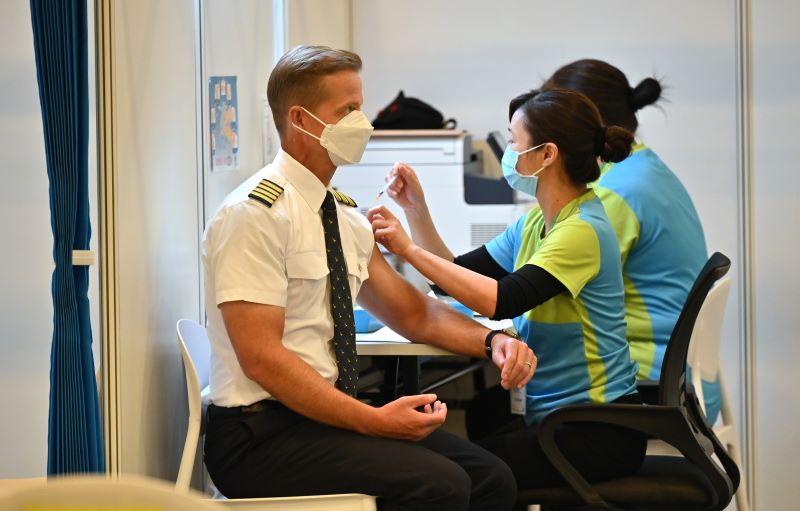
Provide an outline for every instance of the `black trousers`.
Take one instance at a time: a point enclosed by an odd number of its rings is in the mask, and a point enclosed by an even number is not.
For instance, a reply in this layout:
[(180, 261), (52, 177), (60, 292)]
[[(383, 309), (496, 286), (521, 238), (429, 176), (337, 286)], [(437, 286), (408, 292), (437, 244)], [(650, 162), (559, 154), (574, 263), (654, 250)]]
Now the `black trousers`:
[[(508, 464), (515, 475), (519, 489), (529, 489), (562, 485), (566, 483), (543, 453), (535, 427), (527, 427), (521, 416), (510, 414), (509, 393), (498, 386), (487, 390), (475, 398), (467, 413), (467, 428), (470, 439), (494, 453)], [(564, 426), (556, 435), (556, 441), (565, 456), (590, 483), (634, 474), (642, 465), (646, 451), (647, 439), (644, 435), (626, 428), (596, 423), (575, 423)], [(619, 398), (616, 403), (641, 404), (638, 394)]]
[(346, 493), (360, 493), (377, 496), (380, 510), (510, 510), (515, 503), (516, 489), (514, 477), (506, 464), (492, 454), (460, 437), (437, 431), (421, 442), (413, 442), (372, 437), (325, 425), (306, 418), (280, 405), (257, 413), (245, 414), (236, 409), (221, 408), (211, 405), (208, 412), (204, 459), (211, 478), (218, 489), (229, 498), (249, 498)]

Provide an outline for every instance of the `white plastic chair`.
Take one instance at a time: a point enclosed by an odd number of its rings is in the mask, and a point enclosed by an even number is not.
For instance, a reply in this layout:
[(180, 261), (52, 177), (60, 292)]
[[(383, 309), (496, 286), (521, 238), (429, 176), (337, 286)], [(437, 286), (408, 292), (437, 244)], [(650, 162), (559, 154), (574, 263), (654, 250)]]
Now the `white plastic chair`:
[[(692, 383), (701, 407), (705, 413), (705, 403), (703, 394), (702, 381), (719, 381), (722, 400), (720, 412), (721, 418), (714, 428), (714, 432), (741, 470), (742, 468), (738, 436), (732, 409), (723, 374), (719, 357), (721, 336), (724, 316), (731, 285), (731, 277), (725, 277), (716, 284), (709, 293), (700, 311), (694, 328), (687, 358), (688, 363), (691, 368)], [(746, 481), (742, 471), (742, 479), (735, 497), (738, 511), (749, 511), (746, 489)]]
[[(203, 421), (202, 390), (208, 385), (210, 372), (210, 345), (206, 329), (195, 321), (184, 319), (177, 322), (178, 342), (185, 369), (189, 409), (189, 420), (187, 434), (176, 483), (177, 490), (189, 490), (199, 439), (201, 435)], [(216, 501), (228, 508), (259, 511), (376, 511), (375, 497), (359, 494), (331, 495), (249, 499), (230, 499)]]
[(111, 479), (105, 476), (74, 476), (43, 480), (37, 484), (28, 484), (21, 486), (16, 490), (0, 494), (0, 508), (4, 511), (29, 511), (35, 509), (158, 509), (173, 511), (217, 511), (224, 510), (223, 506), (205, 498), (199, 493), (191, 491), (177, 491), (174, 486), (158, 480), (133, 476), (126, 476), (120, 479)]

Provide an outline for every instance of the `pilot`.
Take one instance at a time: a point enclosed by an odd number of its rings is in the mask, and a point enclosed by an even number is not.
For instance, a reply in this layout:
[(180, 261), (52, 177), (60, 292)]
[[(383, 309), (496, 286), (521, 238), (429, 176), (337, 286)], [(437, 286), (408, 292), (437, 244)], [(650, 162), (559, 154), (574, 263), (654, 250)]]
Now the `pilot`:
[(204, 460), (215, 486), (229, 498), (355, 493), (377, 496), (382, 510), (503, 510), (512, 508), (517, 493), (514, 478), (507, 465), (494, 455), (467, 440), (439, 430), (447, 415), (447, 406), (432, 395), (405, 396), (378, 408), (356, 400), (358, 381), (353, 306), (355, 301), (404, 337), (472, 357), (490, 357), (501, 368), (505, 387), (524, 385), (532, 376), (537, 361), (529, 347), (511, 336), (495, 333), (414, 289), (388, 265), (375, 244), (370, 226), (352, 199), (329, 185), (338, 166), (359, 162), (373, 128), (362, 112), (361, 60), (355, 53), (316, 46), (300, 46), (286, 53), (275, 66), (268, 81), (268, 99), (280, 136), (281, 148), (274, 161), (231, 193), (208, 224), (203, 243), (206, 307), (211, 345), (210, 401)]

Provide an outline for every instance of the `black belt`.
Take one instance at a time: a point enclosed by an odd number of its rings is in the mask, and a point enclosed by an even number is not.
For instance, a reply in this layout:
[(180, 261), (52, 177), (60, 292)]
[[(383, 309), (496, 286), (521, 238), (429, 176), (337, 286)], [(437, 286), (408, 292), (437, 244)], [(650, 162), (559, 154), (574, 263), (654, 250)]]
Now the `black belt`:
[(226, 407), (217, 406), (212, 404), (208, 406), (208, 414), (210, 419), (217, 417), (223, 418), (226, 417), (236, 417), (244, 415), (254, 414), (263, 412), (267, 410), (278, 410), (286, 408), (283, 404), (276, 400), (267, 399), (246, 406)]

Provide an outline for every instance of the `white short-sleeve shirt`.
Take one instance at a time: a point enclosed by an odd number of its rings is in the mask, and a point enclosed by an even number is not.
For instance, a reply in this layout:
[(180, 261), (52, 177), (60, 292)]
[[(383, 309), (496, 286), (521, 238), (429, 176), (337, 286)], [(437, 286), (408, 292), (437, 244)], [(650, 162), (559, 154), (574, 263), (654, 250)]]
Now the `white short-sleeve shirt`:
[[(327, 189), (316, 176), (285, 152), (280, 151), (272, 163), (255, 174), (230, 194), (208, 224), (204, 235), (202, 252), (205, 280), (205, 302), (211, 346), (210, 400), (214, 404), (227, 407), (248, 405), (270, 397), (269, 393), (243, 373), (227, 333), (218, 305), (230, 301), (244, 301), (285, 307), (284, 347), (296, 354), (333, 385), (339, 375), (332, 340), (334, 327), (330, 312), (328, 271), (321, 208)], [(337, 202), (340, 235), (349, 275), (349, 284), (354, 303), (361, 285), (368, 277), (367, 269), (374, 244), (374, 238), (368, 221), (357, 209)], [(248, 196), (264, 178), (284, 188), (271, 207)]]

